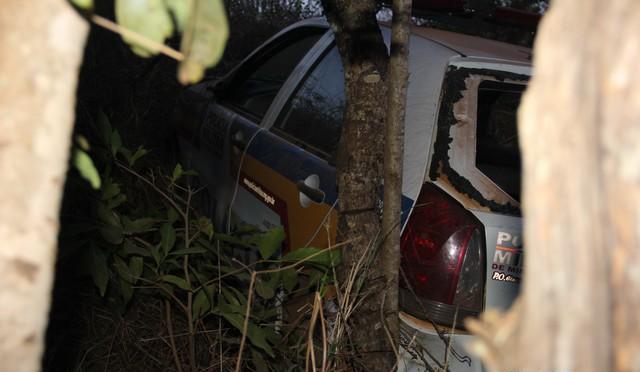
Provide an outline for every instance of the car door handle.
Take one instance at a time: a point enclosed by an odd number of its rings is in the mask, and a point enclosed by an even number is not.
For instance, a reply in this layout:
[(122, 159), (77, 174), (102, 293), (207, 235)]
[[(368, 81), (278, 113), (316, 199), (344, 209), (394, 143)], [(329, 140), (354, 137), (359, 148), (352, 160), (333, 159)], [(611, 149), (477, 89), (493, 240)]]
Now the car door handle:
[(231, 138), (231, 144), (234, 148), (234, 151), (239, 149), (238, 153), (245, 150), (247, 146), (247, 141), (242, 131), (238, 130)]
[(308, 185), (303, 180), (299, 180), (296, 184), (299, 192), (303, 194), (311, 200), (316, 203), (323, 203), (325, 198), (325, 193), (321, 190)]
[(246, 148), (247, 144), (245, 140), (243, 139), (239, 139), (234, 137), (231, 142), (233, 146), (241, 150), (243, 150)]

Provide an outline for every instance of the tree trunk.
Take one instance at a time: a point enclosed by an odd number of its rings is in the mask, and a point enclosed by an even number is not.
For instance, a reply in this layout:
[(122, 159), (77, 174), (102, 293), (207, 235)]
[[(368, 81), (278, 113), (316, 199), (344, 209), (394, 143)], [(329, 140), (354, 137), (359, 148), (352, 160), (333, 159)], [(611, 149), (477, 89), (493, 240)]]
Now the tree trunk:
[(0, 14), (0, 188), (0, 237), (2, 244), (0, 251), (0, 272), (3, 276), (0, 286), (0, 358), (3, 370), (18, 372), (39, 370), (45, 330), (47, 324), (57, 240), (59, 204), (66, 171), (74, 109), (76, 83), (87, 27), (65, 0), (42, 0), (36, 1), (4, 0)]
[[(343, 263), (339, 269), (338, 278), (340, 283), (346, 282), (351, 269), (357, 266), (358, 260), (377, 250), (381, 233), (381, 225), (378, 213), (383, 159), (383, 138), (387, 96), (386, 80), (388, 56), (376, 18), (376, 5), (374, 0), (324, 0), (323, 5), (325, 12), (335, 34), (338, 48), (344, 64), (347, 103), (343, 128), (338, 150), (337, 167), (337, 179), (340, 217), (339, 217), (337, 238), (338, 242), (352, 242), (343, 249)], [(374, 371), (391, 369), (395, 359), (381, 315), (381, 307), (386, 281), (381, 266), (374, 261), (361, 270), (360, 274), (367, 277), (365, 289), (368, 294), (357, 310), (350, 318), (349, 340), (356, 357), (363, 365), (355, 368)], [(378, 260), (382, 257), (378, 255), (372, 260)]]
[(393, 347), (397, 349), (399, 341), (398, 293), (400, 262), (400, 242), (402, 209), (401, 205), (402, 195), (402, 178), (404, 154), (404, 129), (407, 87), (408, 83), (408, 66), (409, 44), (411, 21), (411, 0), (394, 0), (393, 5), (393, 14), (391, 42), (388, 76), (388, 111), (386, 119), (386, 125), (384, 147), (384, 187), (382, 228), (383, 234), (382, 248), (379, 254), (382, 272), (386, 280), (384, 311), (386, 324), (393, 342)]
[(555, 0), (542, 22), (535, 48), (535, 74), (526, 93), (519, 117), (524, 164), (524, 208), (526, 260), (523, 292), (518, 302), (504, 318), (487, 312), (482, 323), (475, 322), (469, 325), (482, 339), (475, 347), (494, 370), (523, 369), (532, 370), (593, 371), (631, 371), (640, 369), (640, 152), (640, 78), (637, 67), (640, 56), (640, 3), (636, 0)]

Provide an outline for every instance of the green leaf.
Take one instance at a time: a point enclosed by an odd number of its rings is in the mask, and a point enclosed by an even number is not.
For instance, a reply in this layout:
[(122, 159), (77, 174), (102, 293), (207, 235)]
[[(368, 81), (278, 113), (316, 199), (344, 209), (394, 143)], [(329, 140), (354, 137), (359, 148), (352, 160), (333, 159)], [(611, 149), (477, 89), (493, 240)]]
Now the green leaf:
[(194, 319), (197, 319), (206, 314), (211, 308), (211, 304), (207, 295), (206, 289), (200, 289), (196, 294), (194, 298), (192, 310)]
[(242, 332), (243, 328), (243, 326), (244, 316), (240, 314), (228, 312), (221, 312), (220, 315), (224, 317), (229, 323), (237, 329)]
[[(261, 328), (256, 325), (256, 324), (249, 320), (248, 327), (247, 336), (249, 340), (253, 345), (262, 349), (266, 352), (272, 357), (274, 357), (273, 351), (271, 347), (268, 343), (266, 339), (266, 332)], [(224, 317), (229, 323), (237, 329), (242, 332), (244, 323), (244, 315), (239, 314), (235, 313), (223, 312), (220, 315)]]
[(212, 222), (209, 218), (204, 217), (200, 217), (197, 222), (199, 230), (201, 231), (207, 235), (209, 239), (213, 239), (212, 238), (214, 234), (214, 228)]
[(176, 234), (174, 229), (172, 225), (168, 223), (164, 223), (160, 229), (161, 241), (161, 246), (164, 256), (167, 256), (168, 254), (174, 246), (176, 241)]
[(98, 202), (96, 209), (97, 216), (99, 221), (109, 226), (117, 227), (121, 227), (121, 223), (118, 214), (106, 205), (102, 203)]
[(245, 314), (246, 308), (244, 305), (235, 305), (229, 304), (225, 302), (219, 298), (218, 305), (211, 311), (214, 313), (219, 315), (226, 314), (236, 314), (241, 315)]
[(189, 170), (183, 172), (184, 177), (185, 176), (198, 176), (198, 172), (192, 169)]
[(257, 243), (259, 252), (260, 252), (262, 259), (267, 259), (271, 257), (274, 253), (280, 249), (285, 238), (284, 228), (280, 226), (269, 231), (261, 235)]
[(107, 206), (109, 209), (113, 209), (118, 207), (119, 206), (127, 200), (127, 198), (125, 194), (120, 194), (108, 201)]
[(248, 328), (248, 332), (247, 336), (253, 345), (262, 349), (268, 354), (272, 357), (274, 357), (273, 351), (271, 347), (268, 343), (266, 339), (266, 334), (263, 328), (256, 325), (251, 322), (250, 326)]
[(268, 372), (269, 370), (267, 362), (265, 360), (262, 355), (258, 351), (253, 348), (251, 348), (252, 361), (255, 367), (256, 371), (257, 372)]
[(273, 344), (277, 344), (281, 339), (281, 337), (274, 329), (269, 327), (265, 327), (264, 329), (263, 327), (266, 337), (267, 341), (268, 341)]
[(150, 252), (157, 266), (159, 266), (162, 260), (162, 258), (160, 255), (160, 245), (157, 245), (150, 249)]
[(93, 0), (71, 0), (72, 3), (79, 8), (86, 10), (89, 10), (94, 8)]
[(124, 156), (127, 160), (128, 162), (132, 155), (132, 154), (130, 150), (125, 147), (120, 147), (118, 151), (118, 152)]
[(216, 284), (215, 283), (204, 286), (204, 289), (209, 299), (211, 304), (215, 303), (214, 302), (214, 293), (216, 288)]
[(112, 226), (103, 226), (99, 228), (100, 234), (106, 242), (116, 245), (122, 244), (124, 236), (121, 227)]
[(92, 160), (87, 153), (81, 150), (76, 149), (74, 153), (73, 160), (74, 165), (79, 172), (82, 177), (89, 182), (94, 189), (99, 189), (101, 185), (101, 181), (99, 173), (96, 168)]
[(274, 297), (275, 295), (275, 288), (268, 282), (266, 282), (260, 279), (258, 279), (255, 284), (255, 289), (257, 294), (261, 297), (265, 299), (270, 299)]
[(131, 221), (131, 220), (123, 218), (123, 225), (125, 234), (130, 234), (146, 232), (152, 229), (155, 222), (155, 220), (151, 218), (142, 218)]
[(130, 301), (132, 297), (134, 292), (132, 284), (122, 279), (120, 281), (120, 288), (123, 299), (124, 304), (126, 305)]
[(252, 318), (261, 324), (269, 323), (273, 321), (277, 321), (281, 319), (281, 312), (280, 305), (276, 306), (272, 306), (268, 307), (259, 306), (256, 308), (252, 309)]
[(128, 265), (119, 257), (118, 256), (114, 256), (114, 264), (116, 268), (116, 270), (121, 279), (127, 282), (132, 284), (134, 283), (134, 279), (132, 274), (129, 269)]
[(128, 161), (130, 167), (133, 167), (137, 160), (138, 160), (149, 152), (147, 150), (141, 146), (139, 146), (135, 153), (129, 157)]
[(171, 207), (169, 207), (167, 211), (167, 216), (168, 222), (172, 224), (177, 221), (180, 216), (178, 212), (175, 208)]
[(186, 25), (181, 43), (181, 51), (186, 56), (179, 66), (178, 79), (183, 84), (195, 83), (202, 79), (205, 69), (214, 66), (221, 58), (224, 52), (229, 32), (225, 8), (222, 0), (193, 0), (193, 7)]
[(239, 303), (241, 305), (244, 307), (244, 304), (246, 304), (248, 300), (244, 293), (238, 289), (231, 286), (230, 285), (229, 289), (232, 293), (233, 292)]
[(129, 271), (131, 275), (133, 280), (132, 284), (136, 284), (140, 277), (141, 277), (144, 267), (144, 262), (143, 258), (138, 256), (135, 256), (130, 258), (129, 263)]
[[(117, 22), (124, 28), (143, 36), (151, 41), (159, 44), (163, 44), (166, 38), (173, 33), (173, 24), (167, 8), (163, 0), (116, 0), (115, 7), (115, 11)], [(123, 36), (124, 41), (131, 46), (133, 52), (143, 57), (149, 57), (158, 53), (159, 49), (147, 43), (143, 43), (138, 39), (128, 36)]]
[(189, 6), (191, 3), (190, 1), (182, 0), (165, 0), (166, 5), (173, 15), (176, 21), (176, 24), (179, 31), (183, 31), (185, 25), (189, 18), (189, 14), (191, 10)]
[(161, 277), (164, 282), (170, 283), (175, 285), (181, 289), (186, 290), (190, 290), (190, 287), (186, 280), (182, 278), (178, 277), (174, 275), (165, 275)]
[(110, 141), (111, 147), (111, 152), (114, 157), (122, 147), (122, 141), (118, 131), (114, 129), (111, 135)]
[(293, 268), (289, 268), (291, 269), (284, 270), (282, 274), (283, 288), (288, 292), (290, 292), (295, 289), (295, 288), (298, 284), (298, 276), (297, 271)]
[(100, 296), (104, 297), (108, 283), (109, 279), (109, 275), (106, 256), (102, 250), (94, 246), (90, 246), (90, 272), (94, 283), (99, 290)]
[(340, 263), (341, 257), (340, 251), (336, 250), (329, 250), (327, 249), (323, 250), (311, 247), (303, 247), (290, 252), (281, 258), (283, 262), (289, 262), (293, 263), (301, 261), (310, 256), (316, 255), (305, 261), (305, 264), (313, 264), (325, 267), (331, 267), (332, 264), (336, 265)]
[(122, 251), (125, 256), (130, 256), (135, 255), (145, 257), (151, 257), (151, 253), (146, 249), (142, 247), (137, 245), (131, 241), (127, 239), (124, 243), (123, 247), (123, 251)]
[(97, 123), (100, 130), (100, 136), (106, 147), (110, 148), (110, 141), (113, 130), (109, 119), (104, 112), (105, 111), (100, 110), (97, 115)]
[(221, 290), (222, 294), (226, 300), (228, 302), (233, 305), (239, 305), (241, 304), (237, 297), (226, 287), (222, 287)]
[(181, 165), (181, 164), (178, 163), (174, 168), (174, 169), (172, 173), (172, 182), (176, 182), (182, 175), (183, 173), (183, 169)]
[(239, 223), (237, 227), (235, 229), (235, 233), (239, 235), (256, 234), (262, 232), (254, 225), (242, 223)]
[(101, 199), (103, 200), (107, 200), (112, 198), (120, 194), (121, 190), (119, 184), (114, 182), (109, 178), (107, 178), (102, 185), (102, 192)]
[(326, 273), (322, 271), (315, 269), (311, 269), (309, 273), (308, 286), (309, 287), (313, 287), (317, 286), (324, 277), (325, 277)]

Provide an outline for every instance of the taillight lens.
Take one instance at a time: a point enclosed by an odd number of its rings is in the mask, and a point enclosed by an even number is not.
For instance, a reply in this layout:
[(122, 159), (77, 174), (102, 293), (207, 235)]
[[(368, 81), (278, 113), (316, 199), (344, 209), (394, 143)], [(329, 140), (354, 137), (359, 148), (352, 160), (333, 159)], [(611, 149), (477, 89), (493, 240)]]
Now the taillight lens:
[(476, 218), (451, 197), (431, 183), (425, 183), (403, 234), (401, 246), (402, 256), (402, 267), (400, 299), (402, 309), (420, 318), (425, 318), (444, 325), (453, 326), (457, 311), (456, 327), (462, 328), (462, 320), (468, 316), (476, 316), (482, 311), (484, 292), (485, 250), (482, 226)]

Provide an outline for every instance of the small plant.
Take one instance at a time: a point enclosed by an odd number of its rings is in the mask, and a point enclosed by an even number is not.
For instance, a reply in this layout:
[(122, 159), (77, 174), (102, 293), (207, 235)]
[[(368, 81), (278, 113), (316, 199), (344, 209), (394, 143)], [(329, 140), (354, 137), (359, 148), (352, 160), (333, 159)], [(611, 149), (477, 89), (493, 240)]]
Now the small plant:
[[(324, 289), (332, 280), (332, 267), (340, 261), (339, 252), (308, 247), (286, 252), (281, 249), (285, 235), (281, 227), (264, 232), (249, 226), (238, 226), (231, 235), (217, 232), (208, 217), (199, 213), (200, 189), (191, 186), (198, 175), (178, 164), (166, 171), (149, 167), (145, 160), (148, 152), (143, 146), (131, 151), (124, 145), (117, 130), (113, 129), (105, 115), (101, 114), (99, 120), (101, 144), (90, 151), (100, 173), (101, 186), (92, 195), (89, 208), (93, 220), (78, 224), (74, 240), (81, 243), (78, 250), (100, 296), (119, 312), (126, 313), (133, 297), (142, 293), (161, 299), (164, 305), (164, 319), (176, 370), (183, 371), (187, 365), (191, 371), (197, 371), (212, 358), (211, 354), (200, 353), (198, 333), (218, 328), (218, 348), (236, 352), (236, 370), (249, 366), (258, 371), (279, 370), (284, 367), (295, 368), (296, 363), (303, 363), (309, 356), (301, 342), (305, 332), (298, 332), (283, 319), (283, 307), (288, 299)], [(176, 333), (187, 333), (188, 345), (186, 352), (176, 346)], [(178, 332), (174, 329), (176, 316), (183, 319), (187, 329)], [(237, 251), (251, 253), (253, 260), (237, 260)]]

